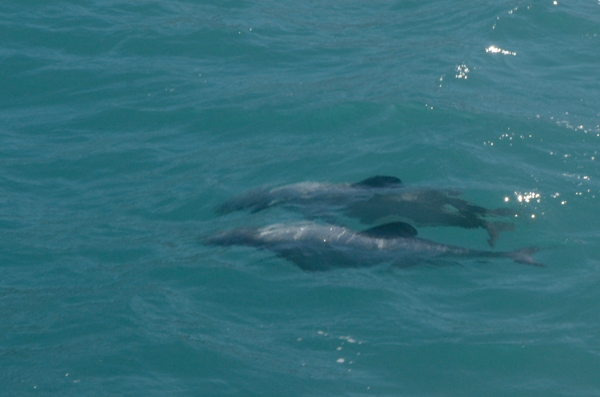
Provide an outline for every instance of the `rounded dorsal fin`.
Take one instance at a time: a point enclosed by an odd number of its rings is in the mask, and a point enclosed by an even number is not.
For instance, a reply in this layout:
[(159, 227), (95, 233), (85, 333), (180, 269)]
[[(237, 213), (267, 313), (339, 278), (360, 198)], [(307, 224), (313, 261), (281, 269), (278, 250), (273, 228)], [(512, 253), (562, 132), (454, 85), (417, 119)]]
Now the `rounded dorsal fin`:
[(370, 237), (375, 238), (391, 239), (396, 238), (412, 238), (417, 236), (417, 231), (414, 227), (407, 223), (403, 222), (393, 222), (381, 225), (360, 232), (360, 234)]
[(391, 176), (384, 176), (378, 175), (376, 176), (370, 177), (359, 182), (352, 184), (353, 187), (372, 188), (394, 187), (398, 187), (402, 186), (402, 182), (399, 178)]

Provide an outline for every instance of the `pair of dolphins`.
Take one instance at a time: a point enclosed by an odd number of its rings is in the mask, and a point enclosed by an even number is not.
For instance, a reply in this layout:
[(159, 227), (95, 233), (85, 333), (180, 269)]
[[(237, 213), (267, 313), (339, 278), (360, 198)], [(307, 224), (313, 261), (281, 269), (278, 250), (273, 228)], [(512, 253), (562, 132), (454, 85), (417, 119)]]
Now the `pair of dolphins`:
[(374, 176), (353, 184), (328, 184), (312, 182), (299, 183), (280, 187), (255, 189), (227, 201), (217, 208), (216, 212), (221, 215), (242, 210), (257, 212), (271, 207), (280, 206), (303, 213), (309, 219), (318, 219), (330, 221), (338, 214), (357, 219), (364, 224), (384, 223), (363, 231), (355, 231), (346, 227), (309, 221), (293, 224), (277, 224), (259, 228), (243, 228), (231, 230), (206, 238), (205, 243), (213, 245), (246, 245), (270, 250), (295, 263), (304, 270), (324, 270), (333, 268), (373, 266), (382, 263), (404, 266), (449, 257), (495, 258), (504, 257), (519, 263), (541, 266), (531, 255), (539, 249), (532, 247), (506, 252), (483, 251), (442, 244), (416, 237), (418, 232), (405, 220), (419, 226), (450, 226), (466, 228), (483, 228), (489, 233), (488, 243), (493, 246), (501, 231), (514, 229), (511, 222), (497, 222), (492, 219), (514, 215), (509, 209), (487, 209), (470, 203), (458, 197), (460, 193), (448, 190), (404, 187), (400, 179), (390, 176)]

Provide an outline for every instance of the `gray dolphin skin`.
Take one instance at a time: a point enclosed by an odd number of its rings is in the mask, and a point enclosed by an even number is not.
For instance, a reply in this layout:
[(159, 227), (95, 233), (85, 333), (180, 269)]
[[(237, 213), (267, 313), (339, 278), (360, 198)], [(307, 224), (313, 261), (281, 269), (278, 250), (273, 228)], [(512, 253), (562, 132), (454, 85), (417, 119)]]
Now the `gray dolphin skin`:
[(332, 210), (341, 210), (355, 203), (369, 200), (377, 194), (392, 193), (402, 186), (400, 179), (393, 177), (378, 176), (353, 184), (333, 184), (314, 182), (304, 182), (273, 188), (262, 188), (254, 189), (225, 202), (215, 210), (219, 214), (225, 214), (236, 211), (245, 210), (256, 212), (275, 206), (285, 206), (317, 214), (321, 212), (328, 212)]
[(400, 179), (390, 176), (374, 176), (353, 184), (331, 184), (312, 182), (297, 183), (280, 187), (255, 189), (227, 201), (217, 208), (217, 213), (224, 214), (241, 210), (256, 212), (275, 206), (281, 206), (301, 212), (309, 219), (325, 219), (330, 220), (333, 215), (338, 214), (357, 219), (364, 224), (374, 224), (399, 220), (409, 222), (417, 226), (449, 226), (465, 228), (483, 228), (489, 233), (488, 243), (493, 246), (500, 232), (514, 229), (514, 224), (504, 221), (497, 221), (498, 217), (514, 217), (515, 212), (507, 209), (487, 209), (470, 203), (457, 197), (461, 194), (457, 191), (436, 189), (404, 187)]
[(417, 231), (411, 226), (402, 222), (395, 222), (378, 226), (359, 233), (344, 227), (306, 222), (297, 224), (277, 224), (259, 228), (244, 228), (227, 231), (204, 239), (204, 244), (225, 246), (236, 245), (244, 245), (272, 251), (296, 264), (302, 269), (308, 271), (327, 270), (337, 268), (347, 268), (366, 267), (386, 263), (396, 266), (407, 266), (434, 261), (438, 262), (444, 258), (507, 258), (519, 263), (538, 266), (544, 266), (536, 261), (532, 256), (538, 249), (533, 247), (507, 252), (499, 252), (476, 250), (436, 243), (432, 241), (416, 237)]

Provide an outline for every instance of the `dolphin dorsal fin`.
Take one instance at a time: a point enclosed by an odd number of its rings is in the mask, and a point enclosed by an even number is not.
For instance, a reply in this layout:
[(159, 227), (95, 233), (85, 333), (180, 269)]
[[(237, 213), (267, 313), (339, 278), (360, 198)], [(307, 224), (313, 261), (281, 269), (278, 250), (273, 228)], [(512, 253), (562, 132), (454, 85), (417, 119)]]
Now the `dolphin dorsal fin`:
[(375, 238), (391, 239), (396, 238), (412, 238), (417, 236), (417, 230), (412, 226), (404, 222), (392, 222), (386, 224), (380, 225), (360, 232), (360, 234), (370, 237)]
[(402, 186), (402, 182), (399, 178), (391, 176), (384, 176), (379, 175), (370, 177), (359, 182), (352, 184), (353, 187), (368, 188), (398, 187)]

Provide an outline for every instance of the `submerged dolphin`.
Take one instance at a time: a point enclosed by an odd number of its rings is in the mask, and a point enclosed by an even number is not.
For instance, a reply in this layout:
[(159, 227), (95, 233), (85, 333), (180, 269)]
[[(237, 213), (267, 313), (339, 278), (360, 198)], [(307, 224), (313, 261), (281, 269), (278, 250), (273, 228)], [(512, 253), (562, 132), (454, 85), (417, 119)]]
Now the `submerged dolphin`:
[(375, 176), (353, 184), (328, 184), (312, 182), (298, 183), (270, 189), (266, 188), (252, 190), (225, 202), (217, 208), (217, 213), (224, 214), (240, 210), (248, 210), (255, 212), (274, 206), (282, 206), (300, 211), (310, 218), (330, 218), (335, 213), (340, 213), (346, 216), (359, 219), (362, 224), (373, 224), (393, 220), (406, 220), (418, 226), (452, 226), (466, 228), (485, 228), (489, 235), (489, 243), (492, 247), (501, 231), (515, 229), (512, 223), (491, 221), (490, 218), (515, 214), (507, 209), (488, 209), (474, 205), (458, 197), (460, 193), (448, 190), (405, 187), (399, 178), (388, 176)]
[(298, 224), (276, 224), (261, 228), (246, 228), (227, 231), (204, 239), (205, 244), (226, 246), (233, 245), (246, 245), (270, 250), (298, 265), (303, 270), (312, 271), (339, 268), (363, 267), (386, 263), (399, 266), (404, 266), (446, 258), (508, 258), (519, 263), (542, 266), (531, 255), (539, 250), (533, 247), (507, 252), (499, 252), (476, 250), (436, 243), (432, 241), (416, 237), (417, 231), (411, 226), (402, 222), (395, 222), (375, 227), (362, 232), (356, 232), (344, 227), (319, 224), (310, 222)]

